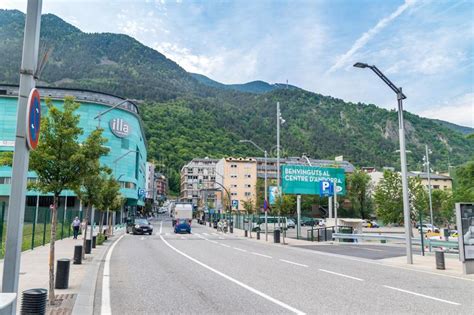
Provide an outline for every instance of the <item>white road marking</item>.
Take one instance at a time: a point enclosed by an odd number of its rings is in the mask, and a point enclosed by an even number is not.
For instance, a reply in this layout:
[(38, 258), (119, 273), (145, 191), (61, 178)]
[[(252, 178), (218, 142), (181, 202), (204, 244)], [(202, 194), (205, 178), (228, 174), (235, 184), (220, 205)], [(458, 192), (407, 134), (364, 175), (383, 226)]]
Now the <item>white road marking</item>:
[(110, 263), (112, 254), (114, 249), (117, 244), (126, 234), (121, 235), (112, 245), (108, 251), (104, 264), (103, 274), (102, 287), (102, 294), (101, 311), (101, 315), (107, 315), (111, 314), (110, 293)]
[(336, 272), (330, 271), (323, 269), (319, 269), (319, 271), (320, 271), (336, 275), (348, 278), (359, 281), (365, 281), (362, 279), (358, 278), (342, 274)]
[(370, 248), (355, 246), (351, 246), (351, 248), (366, 250), (371, 251), (380, 252), (384, 252), (384, 250), (378, 249)]
[(160, 221), (160, 228), (159, 233), (161, 236), (163, 224), (163, 221)]
[(224, 240), (226, 239), (224, 237), (220, 237), (217, 239)]
[(139, 239), (143, 241), (144, 239), (145, 241), (145, 236), (144, 238), (143, 236)]
[(260, 296), (265, 299), (278, 305), (296, 314), (304, 315), (305, 313), (289, 305), (270, 296), (231, 277), (209, 266), (194, 258), (179, 250), (173, 246), (169, 243), (160, 235), (160, 237), (165, 244), (173, 250), (179, 254), (185, 257), (199, 265), (220, 276), (242, 287), (247, 290)]
[(232, 246), (230, 246), (226, 244), (220, 243), (220, 245), (226, 247), (230, 248)]
[(290, 261), (282, 259), (279, 259), (280, 261), (295, 265), (303, 267), (308, 267), (308, 265), (306, 265)]
[(454, 305), (462, 305), (459, 303), (454, 302), (446, 300), (445, 300), (430, 296), (410, 291), (397, 288), (385, 285), (384, 286), (384, 287), (402, 292), (415, 295), (418, 296), (442, 302)]
[(214, 235), (218, 236), (220, 234), (216, 233), (211, 233)]
[(179, 237), (183, 240), (187, 239), (183, 236)]
[(210, 240), (209, 241), (215, 244), (220, 244), (216, 241)]
[(250, 252), (254, 255), (255, 255), (263, 257), (270, 258), (270, 259), (273, 257), (266, 255), (254, 252)]
[(233, 248), (235, 249), (242, 252), (247, 252), (247, 250), (235, 247)]
[(201, 233), (204, 235), (209, 236), (209, 234), (207, 233)]
[(169, 236), (171, 234), (167, 232), (167, 233), (164, 234), (167, 236)]

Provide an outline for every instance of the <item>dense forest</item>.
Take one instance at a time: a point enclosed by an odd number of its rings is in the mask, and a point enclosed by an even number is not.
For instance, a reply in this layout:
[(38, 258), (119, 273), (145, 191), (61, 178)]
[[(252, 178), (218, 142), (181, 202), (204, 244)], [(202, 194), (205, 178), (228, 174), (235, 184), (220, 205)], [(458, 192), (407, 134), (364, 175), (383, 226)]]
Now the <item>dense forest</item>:
[[(276, 143), (276, 102), (280, 102), (282, 114), (286, 122), (282, 127), (281, 138), (284, 156), (299, 156), (304, 153), (314, 158), (332, 159), (337, 155), (342, 155), (357, 166), (396, 166), (400, 163), (396, 151), (398, 147), (398, 124), (396, 112), (382, 109), (374, 105), (348, 103), (336, 98), (306, 91), (295, 87), (256, 81), (247, 84), (225, 85), (200, 75), (190, 74), (160, 53), (125, 35), (105, 33), (91, 34), (83, 32), (54, 15), (43, 15), (41, 33), (41, 56), (49, 51), (49, 57), (40, 78), (39, 85), (82, 88), (105, 92), (137, 100), (140, 105), (148, 146), (149, 160), (154, 160), (160, 170), (170, 176), (171, 187), (175, 192), (179, 190), (179, 169), (194, 157), (210, 157), (260, 155), (254, 148), (238, 143), (239, 139), (251, 139), (272, 153)], [(411, 170), (420, 170), (426, 143), (433, 152), (431, 157), (432, 167), (437, 171), (446, 170), (448, 165), (458, 165), (474, 157), (474, 139), (466, 137), (473, 129), (435, 120), (428, 119), (406, 112), (407, 147), (412, 153), (408, 155)], [(0, 10), (0, 83), (18, 84), (24, 21), (24, 14), (18, 11)]]

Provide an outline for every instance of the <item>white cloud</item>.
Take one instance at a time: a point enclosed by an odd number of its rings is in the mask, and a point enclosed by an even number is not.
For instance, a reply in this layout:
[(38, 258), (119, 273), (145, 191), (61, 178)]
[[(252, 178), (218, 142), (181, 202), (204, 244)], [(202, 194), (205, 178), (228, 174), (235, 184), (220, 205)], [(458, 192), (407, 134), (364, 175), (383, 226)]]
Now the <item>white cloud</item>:
[(434, 118), (452, 122), (457, 124), (474, 128), (474, 93), (467, 93), (456, 98), (450, 102), (445, 102), (444, 104), (438, 105), (422, 111), (418, 113), (419, 115), (430, 118)]
[(391, 22), (403, 13), (407, 9), (415, 3), (415, 0), (405, 0), (405, 3), (398, 7), (393, 13), (386, 17), (382, 19), (372, 28), (366, 32), (360, 37), (356, 40), (352, 46), (347, 52), (340, 56), (330, 69), (326, 73), (330, 73), (343, 67), (349, 62), (351, 61), (352, 57), (355, 53), (366, 45), (369, 41), (371, 39)]

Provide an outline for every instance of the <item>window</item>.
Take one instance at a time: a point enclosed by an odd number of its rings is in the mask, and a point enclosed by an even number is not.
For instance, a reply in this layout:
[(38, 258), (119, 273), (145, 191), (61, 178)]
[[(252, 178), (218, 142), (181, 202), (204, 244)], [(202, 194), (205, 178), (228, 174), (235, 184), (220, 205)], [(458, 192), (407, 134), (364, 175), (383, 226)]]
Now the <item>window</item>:
[(231, 166), (229, 167), (233, 168), (237, 168), (237, 164), (231, 164)]
[(235, 174), (230, 175), (231, 178), (237, 178), (237, 175)]
[(237, 196), (237, 193), (236, 192), (232, 192), (231, 195), (232, 196)]
[(251, 188), (251, 185), (249, 184), (245, 184), (244, 187), (247, 188)]
[(121, 144), (121, 148), (123, 149), (127, 149), (128, 151), (129, 147), (129, 139), (123, 138), (122, 137)]
[(188, 174), (193, 174), (193, 168), (188, 168), (187, 170)]
[(11, 184), (11, 177), (0, 177), (0, 184)]
[(245, 192), (245, 196), (247, 197), (251, 196), (251, 192)]
[(231, 187), (232, 188), (237, 188), (237, 185), (236, 184), (232, 184)]
[(121, 188), (132, 189), (136, 189), (136, 184), (132, 182), (126, 182), (120, 181), (120, 184)]
[(211, 181), (215, 181), (215, 176), (211, 176)]
[(251, 175), (249, 174), (245, 174), (245, 176), (243, 177), (247, 178), (251, 178)]
[(433, 187), (434, 189), (438, 189), (441, 187), (438, 185), (434, 185)]

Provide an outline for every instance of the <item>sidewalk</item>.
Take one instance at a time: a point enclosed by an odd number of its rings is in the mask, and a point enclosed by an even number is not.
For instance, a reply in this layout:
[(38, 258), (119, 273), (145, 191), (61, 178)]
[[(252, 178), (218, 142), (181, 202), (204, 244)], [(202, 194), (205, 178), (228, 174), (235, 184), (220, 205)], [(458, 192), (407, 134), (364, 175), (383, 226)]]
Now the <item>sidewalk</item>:
[[(434, 253), (428, 253), (424, 256), (418, 255), (413, 255), (413, 265), (406, 264), (406, 256), (402, 256), (372, 261), (377, 263), (394, 267), (414, 270), (464, 278), (474, 280), (474, 275), (463, 275), (462, 264), (456, 255), (445, 255), (445, 270), (440, 270), (436, 269), (435, 257)], [(249, 240), (261, 242), (276, 246), (287, 245), (291, 246), (300, 245), (314, 245), (319, 246), (336, 245), (340, 242), (324, 242), (320, 243), (316, 242), (312, 242), (305, 240), (299, 240), (291, 238), (285, 238), (285, 242), (283, 245), (283, 237), (279, 238), (282, 243), (278, 244), (273, 242), (273, 233), (268, 233), (268, 242), (265, 241), (265, 232), (260, 232), (260, 240), (257, 240), (257, 233), (252, 231), (252, 239), (248, 238)], [(245, 233), (244, 230), (234, 228), (233, 236), (244, 237)], [(357, 243), (360, 245), (381, 245), (377, 243)], [(206, 226), (210, 229), (214, 230), (207, 224)], [(395, 245), (385, 244), (385, 246), (393, 246)], [(355, 257), (347, 256), (353, 258)]]
[[(55, 242), (55, 260), (66, 258), (71, 259), (69, 278), (69, 288), (62, 290), (56, 289), (55, 292), (57, 299), (61, 303), (51, 308), (48, 305), (47, 314), (71, 314), (73, 307), (77, 307), (79, 302), (83, 306), (93, 306), (93, 301), (98, 270), (101, 262), (108, 248), (118, 236), (122, 234), (124, 230), (115, 230), (115, 235), (111, 237), (102, 245), (98, 245), (92, 249), (92, 254), (86, 254), (86, 259), (82, 261), (81, 265), (73, 265), (74, 245), (83, 245), (83, 240), (80, 236), (76, 241), (72, 237), (61, 240)], [(43, 288), (49, 290), (49, 244), (21, 253), (21, 261), (17, 305), (17, 312), (21, 311), (21, 295), (23, 291), (35, 288)], [(0, 267), (3, 271), (3, 258), (0, 262)], [(90, 302), (88, 294), (92, 294), (92, 305)], [(80, 314), (88, 314), (88, 312), (82, 311)], [(0, 272), (0, 281), (3, 276)], [(91, 310), (89, 314), (93, 314)], [(88, 309), (87, 307), (81, 310)]]

